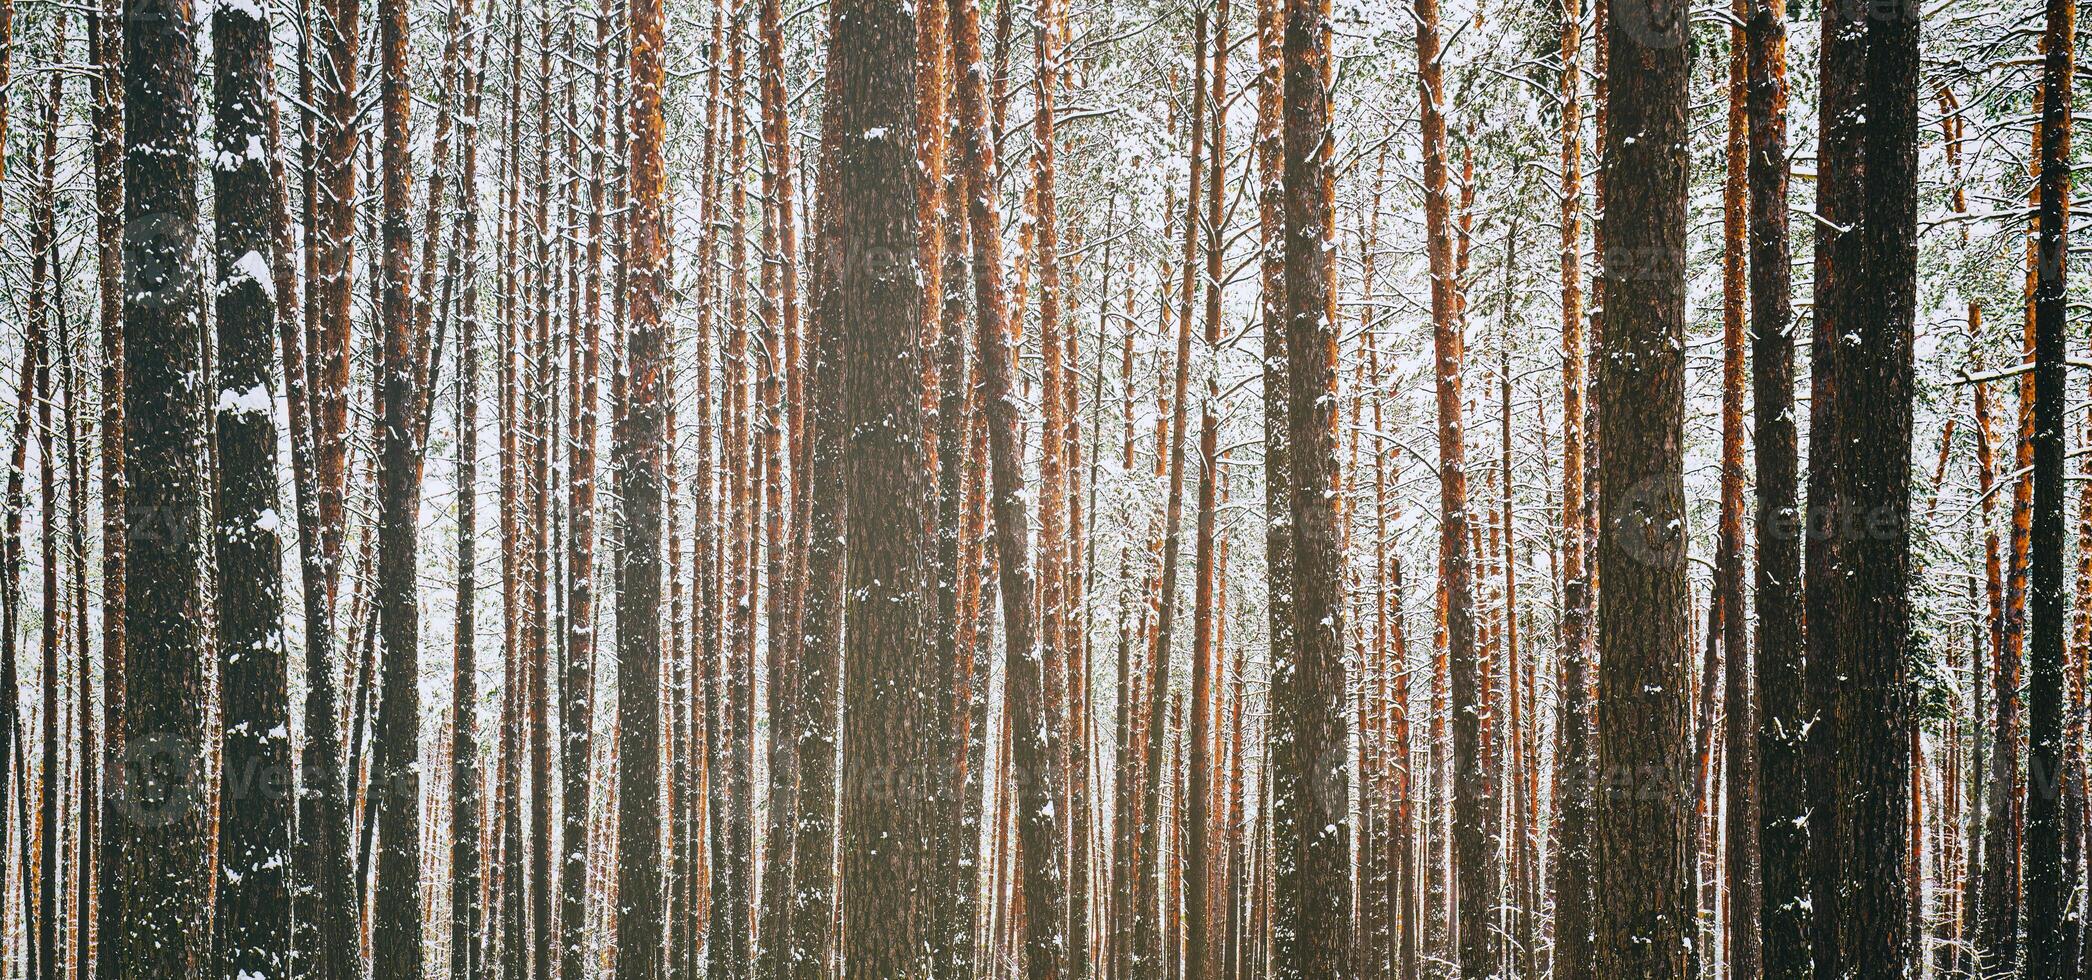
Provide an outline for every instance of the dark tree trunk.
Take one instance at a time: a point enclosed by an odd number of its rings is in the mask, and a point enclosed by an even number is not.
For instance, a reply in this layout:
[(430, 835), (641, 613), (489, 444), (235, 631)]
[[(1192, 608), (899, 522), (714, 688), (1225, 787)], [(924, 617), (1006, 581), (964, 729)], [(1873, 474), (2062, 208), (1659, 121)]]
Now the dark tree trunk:
[(1814, 807), (1810, 815), (1815, 977), (1897, 976), (1908, 961), (1908, 904), (1916, 890), (1904, 864), (1909, 811), (1910, 727), (1909, 500), (1915, 286), (1916, 139), (1919, 24), (1915, 7), (1878, 12), (1831, 5), (1822, 13), (1820, 178), (1810, 443), (1815, 448), (1808, 474), (1809, 536), (1806, 546), (1807, 680), (1815, 716), (1810, 727)]
[(109, 830), (124, 837), (115, 894), (103, 898), (119, 904), (118, 931), (104, 938), (105, 953), (125, 980), (182, 976), (206, 961), (210, 933), (196, 927), (208, 914), (208, 816), (196, 781), (203, 776), (208, 616), (203, 592), (206, 414), (202, 388), (204, 324), (194, 251), (198, 228), (195, 23), (183, 13), (141, 0), (130, 0), (124, 19), (126, 284), (125, 289), (125, 473), (130, 536), (125, 575), (126, 684), (123, 740), (127, 753), (114, 806), (134, 816), (109, 822)]
[(2065, 769), (2066, 724), (2064, 630), (2069, 588), (2064, 572), (2065, 510), (2064, 487), (2068, 215), (2071, 180), (2070, 143), (2076, 10), (2074, 0), (2047, 0), (2042, 62), (2035, 256), (2032, 434), (2032, 507), (2030, 533), (2030, 625), (2028, 649), (2029, 776), (2025, 824), (2027, 943), (2024, 976), (2044, 980), (2070, 975), (2078, 964), (2065, 927), (2076, 885), (2064, 860), (2066, 807), (2082, 804), (2075, 792), (2065, 792), (2064, 780), (2077, 778)]
[(290, 973), (289, 851), (293, 826), (288, 658), (281, 625), (285, 612), (281, 588), (276, 427), (272, 375), (277, 290), (269, 260), (276, 240), (276, 192), (269, 156), (274, 152), (266, 109), (273, 101), (270, 24), (258, 6), (220, 5), (212, 13), (212, 46), (217, 58), (214, 88), (215, 289), (217, 342), (215, 528), (222, 740), (217, 908), (213, 923), (218, 975), (280, 977)]
[(1598, 342), (1599, 569), (1599, 757), (1602, 761), (1596, 822), (1598, 975), (1668, 980), (1686, 978), (1697, 933), (1692, 885), (1694, 768), (1690, 717), (1689, 636), (1682, 442), (1683, 413), (1688, 84), (1688, 6), (1675, 0), (1613, 0), (1604, 27), (1612, 59), (1601, 167), (1608, 186), (1635, 189), (1608, 197), (1601, 212), (1603, 304)]
[[(841, 249), (835, 154), (841, 135), (832, 126), (824, 127), (816, 172), (817, 188), (812, 263), (812, 363), (808, 392), (810, 396), (806, 554), (799, 660), (801, 697), (796, 735), (800, 794), (794, 838), (789, 980), (823, 980), (828, 977), (835, 930), (839, 675), (842, 646), (844, 564), (846, 419), (842, 408), (845, 395), (840, 279)], [(833, 98), (838, 75), (828, 73), (825, 93)]]
[(1759, 784), (1760, 914), (1762, 965), (1765, 980), (1803, 980), (1809, 973), (1807, 828), (1807, 771), (1802, 734), (1806, 727), (1800, 592), (1801, 532), (1797, 485), (1797, 436), (1794, 415), (1794, 350), (1787, 188), (1785, 1), (1750, 0), (1746, 21), (1749, 218), (1748, 241), (1751, 309), (1756, 568), (1754, 582)]
[(419, 730), (420, 722), (418, 556), (421, 462), (418, 434), (422, 393), (418, 391), (420, 342), (414, 313), (412, 267), (410, 96), (407, 69), (407, 0), (379, 0), (378, 12), (382, 115), (381, 216), (379, 429), (376, 470), (378, 518), (377, 614), (382, 653), (371, 777), (378, 841), (376, 886), (373, 893), (372, 968), (379, 977), (418, 980), (423, 970), (422, 937)]

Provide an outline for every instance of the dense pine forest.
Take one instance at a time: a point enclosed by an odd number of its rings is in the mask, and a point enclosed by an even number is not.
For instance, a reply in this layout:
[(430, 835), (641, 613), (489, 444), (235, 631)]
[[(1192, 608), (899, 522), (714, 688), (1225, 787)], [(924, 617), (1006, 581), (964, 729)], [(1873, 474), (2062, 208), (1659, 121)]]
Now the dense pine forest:
[(0, 0), (0, 972), (0, 980), (1970, 980), (2091, 978), (2092, 282), (2070, 228), (2081, 38), (2071, 0), (219, 0)]

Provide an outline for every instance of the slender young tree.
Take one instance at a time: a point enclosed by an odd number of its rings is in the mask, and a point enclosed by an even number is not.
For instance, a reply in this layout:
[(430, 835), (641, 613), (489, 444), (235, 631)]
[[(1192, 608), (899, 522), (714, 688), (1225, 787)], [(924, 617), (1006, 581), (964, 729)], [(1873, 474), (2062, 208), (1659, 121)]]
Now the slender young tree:
[(1597, 802), (1596, 864), (1598, 976), (1684, 979), (1697, 935), (1692, 888), (1693, 781), (1683, 465), (1685, 258), (1689, 50), (1688, 5), (1674, 0), (1612, 0), (1604, 28), (1612, 61), (1601, 167), (1609, 187), (1635, 187), (1635, 193), (1608, 196), (1601, 211), (1603, 303), (1598, 342), (1599, 574), (1598, 750), (1602, 768)]
[(1451, 669), (1450, 686), (1453, 737), (1452, 766), (1452, 872), (1459, 882), (1455, 902), (1461, 976), (1470, 980), (1487, 974), (1488, 906), (1483, 899), (1487, 858), (1483, 819), (1489, 805), (1483, 761), (1478, 703), (1480, 682), (1476, 675), (1471, 520), (1468, 508), (1462, 387), (1463, 341), (1459, 317), (1462, 304), (1447, 186), (1447, 142), (1437, 0), (1416, 0), (1419, 101), (1422, 124), (1426, 235), (1436, 371), (1438, 466), (1440, 485), (1440, 584), (1445, 600), (1445, 643)]
[(1868, 12), (1832, 5), (1822, 13), (1820, 133), (1815, 321), (1809, 443), (1815, 448), (1808, 475), (1809, 525), (1824, 528), (1806, 542), (1806, 604), (1813, 810), (1810, 815), (1814, 962), (1817, 977), (1898, 975), (1908, 961), (1908, 905), (1916, 891), (1904, 859), (1910, 796), (1910, 492), (1915, 274), (1919, 13), (1916, 8)]

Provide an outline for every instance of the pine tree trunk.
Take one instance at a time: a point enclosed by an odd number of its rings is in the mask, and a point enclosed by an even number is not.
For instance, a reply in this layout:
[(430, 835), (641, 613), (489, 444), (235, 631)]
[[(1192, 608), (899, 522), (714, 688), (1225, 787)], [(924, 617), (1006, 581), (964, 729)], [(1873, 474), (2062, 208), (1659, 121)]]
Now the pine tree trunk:
[(625, 351), (626, 380), (614, 430), (614, 472), (619, 508), (617, 546), (618, 770), (615, 976), (621, 980), (652, 980), (660, 975), (663, 910), (660, 869), (661, 775), (659, 675), (662, 661), (661, 607), (664, 439), (667, 273), (663, 99), (665, 79), (665, 13), (658, 0), (643, 0), (630, 6), (630, 76), (631, 82), (629, 199), (630, 271), (627, 283), (629, 319)]
[(123, 837), (115, 892), (120, 930), (104, 938), (106, 955), (124, 980), (177, 976), (204, 962), (210, 936), (195, 925), (206, 920), (209, 890), (207, 820), (194, 780), (203, 775), (206, 621), (203, 592), (205, 475), (199, 447), (207, 440), (203, 390), (192, 382), (203, 374), (204, 322), (194, 249), (198, 231), (195, 24), (190, 18), (135, 1), (126, 5), (124, 26), (125, 144), (125, 238), (128, 260), (125, 293), (125, 475), (130, 531), (125, 577), (126, 660), (123, 743), (132, 761), (121, 776), (118, 810), (160, 818), (111, 821), (109, 830)]
[(1689, 712), (1688, 622), (1682, 458), (1687, 88), (1687, 6), (1667, 0), (1614, 0), (1604, 26), (1613, 60), (1602, 159), (1608, 183), (1636, 190), (1608, 198), (1600, 215), (1604, 293), (1599, 349), (1597, 445), (1602, 475), (1597, 563), (1605, 583), (1599, 594), (1599, 758), (1604, 761), (1596, 817), (1598, 975), (1683, 980), (1696, 936), (1692, 879), (1694, 780)]
[(1416, 0), (1419, 94), (1423, 121), (1425, 209), (1436, 370), (1441, 526), (1441, 588), (1444, 592), (1446, 653), (1451, 665), (1451, 704), (1453, 735), (1452, 824), (1453, 870), (1458, 882), (1457, 913), (1458, 961), (1462, 977), (1478, 978), (1486, 974), (1487, 915), (1483, 816), (1490, 808), (1482, 764), (1472, 596), (1473, 583), (1461, 392), (1463, 345), (1458, 314), (1461, 304), (1453, 249), (1450, 204), (1447, 194), (1445, 98), (1440, 61), (1439, 17), (1436, 0)]
[(2063, 792), (2062, 780), (2076, 778), (2064, 770), (2066, 737), (2064, 628), (2067, 588), (2063, 563), (2065, 507), (2064, 495), (2067, 230), (2070, 186), (2070, 137), (2076, 8), (2073, 0), (2048, 0), (2042, 49), (2042, 88), (2035, 239), (2036, 277), (2033, 306), (2032, 445), (2032, 502), (2029, 579), (2031, 610), (2028, 650), (2028, 786), (2025, 817), (2027, 943), (2026, 977), (2062, 977), (2077, 967), (2076, 949), (2069, 948), (2064, 927), (2076, 887), (2064, 863), (2065, 807), (2079, 805), (2074, 793)]
[(830, 70), (839, 77), (830, 125), (837, 127), (836, 157), (844, 359), (849, 381), (843, 400), (850, 438), (844, 461), (847, 525), (844, 662), (845, 702), (859, 707), (845, 714), (841, 810), (844, 977), (881, 978), (909, 975), (917, 965), (915, 877), (921, 870), (920, 838), (910, 770), (919, 740), (915, 661), (929, 622), (922, 576), (931, 550), (918, 510), (926, 497), (918, 350), (921, 307), (915, 198), (915, 79), (894, 67), (914, 63), (914, 11), (892, 0), (853, 0), (835, 7)]
[(1750, 326), (1752, 339), (1753, 433), (1756, 497), (1754, 517), (1756, 563), (1753, 597), (1758, 613), (1755, 637), (1758, 722), (1756, 738), (1760, 789), (1758, 831), (1761, 866), (1760, 915), (1763, 972), (1766, 980), (1800, 980), (1809, 975), (1808, 893), (1807, 770), (1802, 735), (1806, 723), (1800, 598), (1801, 542), (1797, 490), (1797, 444), (1793, 409), (1794, 349), (1787, 189), (1785, 0), (1752, 0), (1747, 9), (1746, 107), (1748, 135)]
[(422, 350), (414, 314), (411, 254), (412, 246), (406, 0), (379, 0), (378, 27), (382, 67), (382, 217), (383, 259), (379, 284), (382, 296), (378, 460), (378, 612), (382, 651), (380, 704), (374, 734), (373, 777), (378, 837), (377, 882), (373, 897), (373, 968), (378, 975), (413, 980), (422, 976), (422, 905), (420, 897), (420, 776), (418, 732), (420, 721), (418, 555), (421, 461), (418, 442), (419, 404), (417, 351)]
[[(1758, 980), (1760, 971), (1756, 729), (1752, 654), (1748, 644), (1744, 587), (1744, 424), (1748, 209), (1748, 55), (1745, 30), (1740, 24), (1729, 31), (1728, 127), (1725, 151), (1721, 459), (1716, 585), (1722, 615), (1719, 625), (1725, 668), (1723, 695), (1724, 846), (1722, 927), (1725, 965), (1734, 980)], [(1739, 23), (1749, 18), (1747, 0), (1734, 3)]]
[(214, 142), (220, 163), (213, 168), (215, 209), (217, 403), (215, 417), (218, 470), (214, 506), (222, 742), (217, 903), (213, 943), (221, 976), (287, 976), (290, 970), (290, 906), (287, 862), (293, 826), (290, 786), (288, 656), (280, 623), (285, 613), (281, 588), (275, 410), (271, 373), (277, 296), (268, 256), (275, 242), (275, 193), (266, 107), (273, 101), (270, 25), (258, 8), (217, 6), (212, 15)]
[[(958, 111), (961, 128), (960, 155), (973, 251), (981, 405), (989, 451), (994, 539), (1004, 622), (1009, 755), (1016, 777), (1015, 815), (1026, 917), (1022, 969), (1027, 980), (1054, 980), (1064, 968), (1066, 907), (1059, 794), (1064, 785), (1058, 727), (1049, 710), (1046, 669), (1033, 609), (1033, 576), (1028, 549), (1030, 519), (1025, 510), (1014, 386), (1014, 341), (1002, 279), (1001, 230), (990, 191), (996, 168), (983, 80), (977, 71), (958, 71)], [(953, 0), (950, 19), (956, 65), (979, 65), (978, 7), (964, 0)], [(849, 156), (845, 155), (843, 194), (850, 200)], [(853, 517), (860, 497), (852, 486)], [(851, 242), (846, 211), (846, 246)]]
[[(823, 128), (818, 165), (812, 276), (813, 297), (808, 470), (807, 546), (799, 658), (801, 693), (796, 740), (800, 793), (794, 844), (789, 971), (790, 980), (823, 980), (830, 975), (837, 891), (835, 838), (839, 676), (842, 643), (846, 489), (842, 480), (846, 448), (843, 400), (845, 396), (840, 279), (841, 249), (836, 157), (840, 135), (832, 125)], [(835, 97), (839, 77), (831, 70), (824, 81), (825, 95)]]
[(1814, 805), (1810, 819), (1816, 976), (1894, 976), (1908, 960), (1908, 904), (1917, 890), (1904, 865), (1909, 789), (1911, 702), (1908, 654), (1910, 631), (1908, 502), (1912, 415), (1918, 23), (1916, 10), (1858, 18), (1853, 10), (1824, 9), (1819, 209), (1810, 445), (1819, 448), (1809, 470), (1810, 526), (1828, 530), (1808, 537), (1806, 559), (1809, 686), (1815, 716), (1810, 727)]
[[(1215, 675), (1218, 670), (1216, 592), (1225, 585), (1216, 566), (1216, 514), (1219, 484), (1218, 418), (1220, 391), (1216, 364), (1221, 330), (1225, 160), (1225, 128), (1227, 37), (1227, 0), (1219, 0), (1214, 12), (1214, 33), (1211, 48), (1211, 134), (1206, 146), (1211, 179), (1206, 183), (1204, 347), (1207, 381), (1199, 418), (1199, 501), (1195, 527), (1193, 649), (1186, 828), (1186, 908), (1187, 958), (1184, 965), (1185, 980), (1207, 980), (1218, 966), (1212, 957), (1219, 940), (1213, 931), (1211, 817), (1213, 797), (1213, 707)], [(1199, 33), (1204, 35), (1205, 13), (1199, 13)]]
[(1295, 535), (1294, 624), (1299, 645), (1288, 662), (1276, 662), (1275, 669), (1293, 673), (1288, 693), (1274, 703), (1274, 712), (1289, 715), (1297, 739), (1272, 764), (1289, 772), (1293, 826), (1277, 845), (1293, 851), (1300, 889), (1291, 910), (1295, 920), (1278, 927), (1293, 934), (1296, 967), (1307, 977), (1348, 977), (1352, 969), (1348, 747), (1344, 653), (1345, 619), (1336, 433), (1338, 336), (1334, 308), (1333, 209), (1326, 184), (1331, 179), (1333, 144), (1330, 138), (1330, 42), (1326, 8), (1316, 0), (1288, 0), (1284, 29), (1283, 66), (1285, 120), (1283, 146), (1285, 317), (1288, 385), (1289, 512)]
[(1554, 965), (1556, 980), (1590, 980), (1596, 974), (1590, 927), (1594, 905), (1592, 831), (1596, 762), (1591, 739), (1590, 581), (1583, 529), (1587, 456), (1585, 437), (1587, 347), (1582, 279), (1582, 145), (1581, 14), (1579, 0), (1565, 0), (1562, 21), (1561, 269), (1563, 412), (1561, 663), (1556, 722), (1556, 801)]

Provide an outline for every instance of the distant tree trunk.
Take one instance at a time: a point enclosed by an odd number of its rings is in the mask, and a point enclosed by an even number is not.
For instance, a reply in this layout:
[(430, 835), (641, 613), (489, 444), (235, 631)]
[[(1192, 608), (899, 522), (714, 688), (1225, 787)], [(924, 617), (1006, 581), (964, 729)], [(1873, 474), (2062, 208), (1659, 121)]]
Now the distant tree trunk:
[[(1212, 889), (1215, 872), (1210, 822), (1213, 799), (1213, 727), (1215, 674), (1222, 670), (1216, 653), (1217, 593), (1225, 584), (1217, 567), (1216, 517), (1219, 483), (1218, 417), (1220, 393), (1217, 363), (1221, 326), (1224, 237), (1225, 128), (1227, 37), (1227, 0), (1219, 0), (1214, 11), (1214, 33), (1211, 48), (1211, 134), (1206, 147), (1211, 178), (1206, 184), (1204, 351), (1206, 358), (1206, 388), (1200, 411), (1198, 512), (1195, 525), (1194, 630), (1186, 815), (1186, 908), (1187, 958), (1183, 967), (1186, 980), (1203, 980), (1215, 974), (1218, 938), (1213, 931)], [(1198, 14), (1203, 35), (1205, 13)]]
[(917, 808), (898, 802), (914, 798), (908, 775), (919, 742), (915, 660), (925, 644), (928, 620), (922, 575), (931, 549), (919, 510), (926, 497), (918, 351), (921, 306), (915, 180), (915, 78), (897, 66), (913, 64), (915, 22), (912, 9), (893, 0), (850, 0), (835, 7), (830, 71), (839, 76), (831, 125), (835, 126), (841, 296), (847, 385), (843, 401), (850, 439), (845, 458), (847, 538), (844, 670), (846, 703), (857, 707), (845, 714), (841, 809), (844, 976), (853, 980), (907, 976), (916, 966), (915, 932), (921, 851)]
[(617, 725), (618, 805), (614, 967), (617, 980), (651, 980), (661, 975), (663, 923), (660, 840), (662, 779), (660, 761), (661, 559), (667, 344), (664, 311), (668, 299), (663, 97), (666, 74), (665, 13), (660, 0), (640, 0), (630, 7), (630, 77), (631, 81), (629, 191), (630, 272), (627, 281), (629, 320), (626, 334), (624, 395), (614, 426), (614, 471), (620, 511), (616, 539), (618, 696)]
[(125, 287), (125, 477), (131, 534), (125, 572), (126, 685), (123, 742), (129, 752), (151, 751), (153, 766), (127, 765), (115, 805), (157, 818), (112, 820), (108, 829), (125, 837), (115, 895), (122, 927), (106, 941), (105, 955), (125, 980), (181, 976), (205, 961), (211, 936), (196, 924), (206, 921), (209, 886), (208, 816), (196, 791), (203, 769), (208, 619), (203, 588), (204, 541), (206, 409), (202, 390), (204, 329), (194, 250), (198, 228), (195, 23), (160, 7), (136, 0), (126, 5), (124, 25), (126, 282)]
[[(41, 752), (37, 818), (34, 833), (37, 855), (33, 875), (27, 858), (32, 828), (26, 821), (18, 833), (22, 848), (24, 940), (32, 951), (29, 961), (38, 980), (57, 980), (68, 939), (62, 933), (60, 843), (64, 835), (59, 816), (63, 785), (59, 754), (60, 678), (60, 609), (58, 589), (56, 454), (52, 422), (52, 362), (67, 353), (52, 340), (53, 327), (63, 337), (64, 301), (56, 238), (56, 168), (64, 75), (53, 71), (46, 81), (32, 182), (28, 317), (37, 321), (26, 339), (35, 346), (34, 394), (39, 474), (38, 524), (41, 590), (39, 603)], [(66, 15), (61, 10), (54, 23), (50, 53), (55, 60), (65, 57)], [(28, 809), (27, 755), (23, 762), (23, 809)], [(26, 891), (33, 876), (37, 893), (33, 911)], [(26, 418), (31, 407), (23, 402), (16, 409)], [(35, 923), (34, 939), (29, 936), (28, 921)], [(17, 730), (16, 737), (26, 739), (26, 730)]]
[(1820, 179), (1810, 444), (1819, 449), (1809, 468), (1810, 526), (1829, 530), (1809, 537), (1806, 547), (1808, 678), (1815, 716), (1810, 727), (1814, 805), (1810, 818), (1815, 920), (1813, 957), (1817, 977), (1898, 975), (1908, 959), (1908, 905), (1916, 889), (1905, 868), (1912, 713), (1908, 653), (1910, 639), (1908, 502), (1912, 416), (1917, 91), (1920, 27), (1915, 9), (1880, 17), (1833, 6), (1823, 11)]
[(1555, 974), (1558, 980), (1592, 980), (1596, 973), (1591, 928), (1595, 894), (1593, 884), (1592, 822), (1597, 765), (1591, 738), (1590, 584), (1584, 535), (1586, 448), (1585, 436), (1587, 347), (1582, 279), (1582, 145), (1581, 14), (1579, 0), (1564, 0), (1561, 28), (1562, 79), (1561, 214), (1561, 258), (1563, 414), (1561, 671), (1557, 704), (1555, 890)]
[(451, 980), (480, 980), (487, 975), (481, 937), (485, 914), (482, 890), (484, 861), (481, 848), (482, 771), (478, 724), (477, 599), (478, 415), (480, 360), (477, 301), (478, 241), (475, 131), (479, 104), (479, 63), (469, 58), (471, 76), (464, 136), (461, 230), (457, 260), (463, 268), (458, 337), (458, 577), (452, 682), (451, 881)]
[(271, 26), (259, 7), (220, 5), (212, 14), (214, 141), (219, 163), (214, 167), (217, 366), (215, 520), (222, 746), (217, 903), (213, 940), (220, 976), (284, 977), (290, 974), (290, 910), (287, 861), (293, 827), (290, 782), (288, 656), (281, 625), (284, 616), (278, 526), (277, 434), (272, 377), (277, 287), (266, 255), (274, 254), (276, 202), (267, 107), (273, 100)]
[(574, 399), (569, 459), (567, 504), (571, 543), (567, 551), (566, 613), (568, 624), (560, 686), (561, 837), (564, 842), (559, 874), (559, 977), (578, 978), (584, 968), (587, 938), (587, 845), (593, 815), (590, 794), (595, 664), (597, 660), (596, 594), (597, 456), (600, 404), (600, 336), (605, 198), (605, 155), (608, 130), (622, 113), (608, 100), (609, 53), (614, 41), (611, 35), (612, 4), (604, 3), (595, 12), (594, 98), (596, 119), (588, 160), (586, 256), (582, 272), (584, 305), (571, 360), (580, 375), (571, 381)]
[(422, 976), (422, 904), (420, 894), (420, 775), (418, 737), (420, 721), (418, 556), (421, 462), (418, 437), (421, 369), (413, 298), (409, 123), (411, 108), (407, 70), (407, 0), (380, 0), (378, 12), (379, 49), (382, 61), (382, 218), (383, 256), (379, 283), (382, 295), (378, 459), (378, 614), (383, 653), (372, 773), (378, 834), (377, 882), (373, 898), (373, 969), (382, 977), (415, 980)]
[(1686, 5), (1672, 0), (1613, 0), (1604, 27), (1614, 62), (1601, 160), (1608, 184), (1635, 190), (1607, 198), (1600, 217), (1604, 294), (1599, 342), (1599, 571), (1599, 757), (1603, 762), (1596, 821), (1597, 914), (1598, 975), (1683, 980), (1696, 936), (1692, 874), (1693, 777), (1689, 709), (1689, 637), (1682, 443), (1687, 94), (1690, 56)]
[(1806, 723), (1801, 616), (1801, 529), (1797, 490), (1797, 439), (1793, 408), (1794, 350), (1787, 188), (1785, 0), (1751, 0), (1747, 7), (1746, 113), (1748, 118), (1749, 251), (1756, 504), (1754, 515), (1756, 563), (1753, 596), (1756, 607), (1757, 748), (1760, 790), (1758, 828), (1762, 882), (1760, 890), (1762, 965), (1765, 980), (1803, 980), (1810, 972), (1808, 897), (1807, 766), (1804, 752)]
[[(123, 317), (123, 81), (120, 62), (122, 19), (120, 0), (98, 0), (88, 14), (89, 56), (93, 69), (92, 83), (94, 140), (93, 172), (95, 185), (101, 357), (100, 482), (102, 505), (102, 676), (101, 779), (121, 769), (125, 664), (124, 592), (127, 527), (125, 511), (123, 398), (107, 394), (124, 390)], [(96, 813), (99, 833), (89, 835), (95, 847), (95, 937), (112, 937), (120, 927), (121, 904), (116, 898), (123, 834), (108, 831), (109, 815)], [(116, 976), (114, 957), (97, 954), (92, 975), (97, 980)], [(12, 21), (12, 0), (0, 0), (0, 22)], [(0, 55), (0, 91), (6, 88), (7, 55)], [(6, 99), (0, 95), (0, 140), (4, 140)], [(5, 46), (12, 27), (0, 23), (0, 46)], [(6, 736), (0, 736), (0, 759), (7, 758)], [(0, 709), (0, 719), (13, 719), (13, 712)], [(0, 799), (5, 797), (5, 780), (0, 780)], [(111, 800), (105, 795), (96, 806), (106, 806)]]
[[(1743, 542), (1745, 349), (1747, 290), (1748, 161), (1747, 44), (1741, 22), (1729, 32), (1728, 127), (1725, 151), (1723, 355), (1721, 426), (1721, 472), (1715, 590), (1722, 613), (1719, 626), (1725, 669), (1723, 707), (1724, 826), (1720, 834), (1726, 850), (1722, 875), (1724, 962), (1733, 980), (1757, 980), (1760, 969), (1758, 887), (1757, 790), (1753, 664), (1746, 632)], [(1733, 3), (1739, 23), (1748, 17), (1748, 0)]]
[(2075, 884), (2064, 861), (2065, 808), (2082, 802), (2063, 782), (2077, 777), (2064, 769), (2066, 744), (2064, 627), (2066, 614), (2064, 465), (2066, 413), (2067, 232), (2070, 188), (2070, 137), (2076, 8), (2074, 0), (2047, 0), (2042, 62), (2039, 176), (2036, 188), (2036, 280), (2033, 305), (2032, 508), (2030, 535), (2031, 614), (2028, 653), (2029, 787), (2025, 819), (2027, 955), (2024, 975), (2030, 978), (2064, 977), (2077, 968), (2077, 954), (2066, 941), (2065, 918), (2071, 918)]
[(1193, 88), (1189, 113), (1188, 176), (1177, 314), (1174, 380), (1161, 390), (1168, 392), (1168, 449), (1157, 439), (1158, 466), (1167, 453), (1168, 488), (1165, 509), (1154, 655), (1148, 665), (1150, 737), (1145, 755), (1144, 812), (1150, 816), (1141, 825), (1140, 852), (1145, 861), (1140, 888), (1146, 889), (1138, 901), (1134, 955), (1143, 968), (1136, 971), (1137, 980), (1163, 980), (1168, 967), (1164, 889), (1165, 871), (1175, 863), (1163, 846), (1162, 831), (1165, 731), (1174, 647), (1184, 487), (1184, 467), (1193, 294), (1196, 273), (1196, 246), (1204, 159), (1201, 151), (1207, 112), (1204, 37), (1195, 40)]
[(1284, 31), (1284, 253), (1291, 522), (1295, 532), (1294, 607), (1297, 650), (1279, 669), (1293, 673), (1289, 694), (1272, 705), (1276, 713), (1290, 715), (1297, 740), (1273, 764), (1290, 772), (1294, 824), (1278, 845), (1293, 851), (1300, 889), (1290, 922), (1279, 927), (1293, 932), (1298, 968), (1307, 977), (1350, 977), (1352, 968), (1349, 799), (1343, 565), (1336, 431), (1338, 338), (1334, 299), (1333, 208), (1327, 185), (1332, 173), (1330, 41), (1326, 6), (1318, 0), (1288, 0)]

